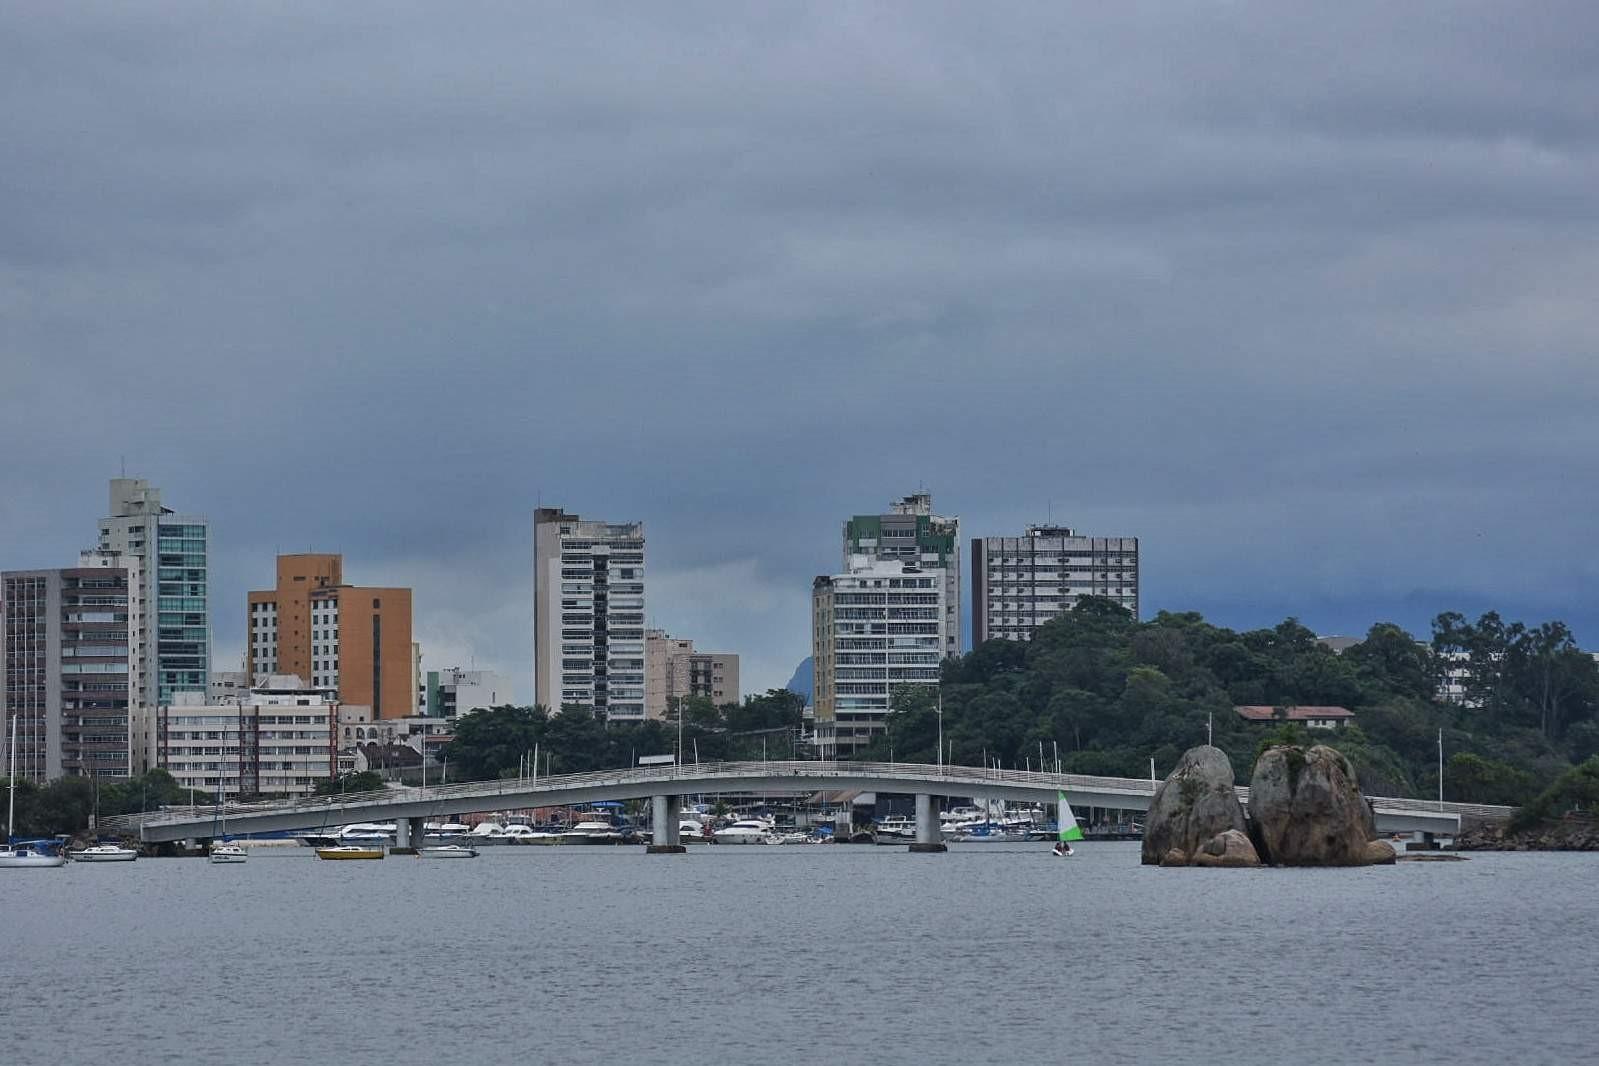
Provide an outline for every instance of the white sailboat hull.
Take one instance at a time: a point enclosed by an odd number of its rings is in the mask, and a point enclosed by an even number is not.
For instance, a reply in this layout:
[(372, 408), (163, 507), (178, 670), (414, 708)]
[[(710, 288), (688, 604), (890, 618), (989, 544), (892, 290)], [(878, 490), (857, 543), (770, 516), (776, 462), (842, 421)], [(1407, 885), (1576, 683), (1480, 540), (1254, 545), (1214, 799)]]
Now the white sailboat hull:
[(20, 855), (0, 853), (0, 869), (55, 868), (66, 866), (67, 859), (63, 856), (57, 855), (36, 854), (32, 853)]

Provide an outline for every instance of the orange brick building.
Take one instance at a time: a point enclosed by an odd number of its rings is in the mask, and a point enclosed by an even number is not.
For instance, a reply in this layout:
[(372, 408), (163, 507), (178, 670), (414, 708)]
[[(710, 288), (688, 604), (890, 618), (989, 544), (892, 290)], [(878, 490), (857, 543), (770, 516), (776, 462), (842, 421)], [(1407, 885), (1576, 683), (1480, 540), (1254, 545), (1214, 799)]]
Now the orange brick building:
[(371, 706), (374, 718), (404, 718), (415, 713), (415, 683), (412, 638), (412, 591), (408, 588), (375, 588), (344, 584), (341, 554), (293, 554), (277, 556), (276, 589), (248, 593), (249, 620), (246, 670), (252, 679), (271, 674), (297, 674), (314, 688), (336, 690), (340, 703)]

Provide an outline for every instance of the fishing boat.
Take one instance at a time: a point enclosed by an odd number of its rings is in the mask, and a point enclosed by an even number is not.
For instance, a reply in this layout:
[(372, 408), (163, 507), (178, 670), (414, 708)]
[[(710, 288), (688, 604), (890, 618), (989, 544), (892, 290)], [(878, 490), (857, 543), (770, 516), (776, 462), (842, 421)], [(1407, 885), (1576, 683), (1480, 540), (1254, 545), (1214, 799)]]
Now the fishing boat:
[(6, 846), (0, 849), (0, 868), (8, 869), (27, 868), (56, 868), (64, 866), (68, 859), (63, 855), (49, 853), (29, 844), (13, 844), (15, 813), (15, 791), (16, 775), (15, 762), (16, 744), (15, 740), (16, 716), (12, 715), (10, 723), (10, 739), (8, 745), (10, 763), (8, 771), (8, 829)]
[(316, 853), (319, 859), (330, 860), (379, 860), (385, 858), (385, 850), (381, 847), (374, 847), (350, 844), (317, 848)]
[(136, 850), (113, 844), (100, 844), (68, 853), (71, 860), (79, 862), (124, 862), (137, 860), (139, 854)]
[(1058, 824), (1058, 839), (1051, 852), (1057, 857), (1070, 857), (1075, 854), (1071, 846), (1071, 842), (1084, 840), (1084, 835), (1077, 823), (1064, 791), (1058, 791), (1058, 805), (1059, 809)]
[(458, 844), (447, 844), (443, 845), (425, 847), (419, 850), (419, 855), (424, 858), (447, 859), (470, 858), (478, 857), (479, 852), (474, 848)]

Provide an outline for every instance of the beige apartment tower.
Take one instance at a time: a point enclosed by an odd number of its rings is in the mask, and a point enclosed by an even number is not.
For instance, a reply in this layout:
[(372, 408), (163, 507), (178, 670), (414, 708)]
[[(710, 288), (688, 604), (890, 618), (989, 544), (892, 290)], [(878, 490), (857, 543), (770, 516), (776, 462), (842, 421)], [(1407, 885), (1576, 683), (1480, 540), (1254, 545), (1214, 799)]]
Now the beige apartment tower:
[(739, 655), (730, 653), (696, 651), (692, 639), (674, 638), (661, 629), (646, 630), (646, 718), (664, 719), (683, 697), (705, 697), (717, 706), (740, 702)]
[(341, 554), (293, 554), (278, 556), (276, 589), (248, 593), (249, 623), (246, 669), (251, 680), (259, 681), (270, 675), (298, 675), (314, 689), (336, 691), (339, 703), (370, 706), (375, 718), (407, 718), (415, 713), (416, 686), (412, 625), (412, 591), (408, 588), (378, 588), (344, 584)]

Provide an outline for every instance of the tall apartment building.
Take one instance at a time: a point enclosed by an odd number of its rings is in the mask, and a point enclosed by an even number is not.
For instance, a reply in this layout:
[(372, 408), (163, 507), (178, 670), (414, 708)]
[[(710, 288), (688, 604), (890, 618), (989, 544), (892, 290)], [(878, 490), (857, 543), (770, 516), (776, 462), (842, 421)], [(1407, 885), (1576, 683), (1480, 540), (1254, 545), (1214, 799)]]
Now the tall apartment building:
[(99, 522), (99, 548), (138, 558), (143, 588), (137, 626), (142, 638), (141, 705), (151, 707), (169, 701), (177, 691), (205, 691), (210, 667), (209, 590), (209, 521), (203, 516), (177, 513), (162, 505), (160, 489), (150, 487), (145, 479), (121, 478), (110, 479), (108, 515)]
[(941, 623), (945, 643), (941, 650), (945, 657), (959, 655), (961, 648), (960, 608), (961, 589), (959, 518), (933, 515), (931, 493), (917, 493), (892, 502), (888, 513), (877, 515), (856, 515), (845, 522), (843, 529), (843, 559), (847, 569), (853, 556), (863, 555), (873, 559), (915, 565), (925, 572), (937, 571), (942, 582), (945, 617)]
[(243, 693), (215, 701), (203, 693), (179, 692), (173, 704), (158, 708), (155, 732), (155, 764), (169, 771), (180, 786), (234, 798), (240, 796), (294, 796), (311, 794), (317, 782), (335, 776), (339, 705), (330, 691), (307, 687), (300, 677), (271, 675)]
[(611, 718), (642, 721), (646, 712), (644, 524), (591, 521), (555, 508), (538, 508), (535, 513), (535, 591), (534, 648), (536, 701), (554, 710), (566, 705), (587, 705)]
[(876, 560), (856, 554), (842, 574), (817, 577), (813, 583), (812, 619), (814, 678), (813, 701), (818, 745), (825, 756), (847, 757), (884, 729), (894, 691), (902, 685), (937, 685), (952, 623), (947, 610), (946, 574), (939, 568), (922, 569), (917, 562)]
[(684, 697), (705, 697), (718, 706), (741, 701), (738, 654), (697, 651), (692, 639), (676, 638), (659, 629), (646, 630), (646, 717), (661, 720)]
[(450, 668), (426, 673), (422, 716), (433, 718), (453, 718), (462, 713), (509, 704), (513, 699), (510, 679), (489, 671)]
[(1115, 601), (1139, 617), (1139, 550), (1137, 537), (1083, 537), (1067, 527), (1031, 525), (1022, 537), (986, 537), (972, 542), (973, 645), (989, 639), (1030, 640), (1035, 628), (1073, 608), (1081, 595), (1101, 596)]
[(408, 588), (361, 587), (344, 584), (341, 554), (293, 554), (277, 556), (275, 589), (250, 592), (246, 673), (254, 681), (269, 675), (295, 675), (308, 680), (311, 688), (335, 690), (341, 703), (369, 705), (375, 718), (399, 718), (414, 715), (416, 690), (412, 635), (412, 591)]
[[(16, 717), (18, 775), (40, 783), (62, 776), (127, 777), (146, 769), (142, 739), (147, 730), (141, 698), (145, 657), (138, 620), (142, 614), (144, 585), (139, 558), (112, 552), (83, 552), (76, 567), (46, 570), (10, 571), (0, 574), (0, 725), (2, 733), (11, 715)], [(8, 757), (5, 738), (0, 736), (0, 757)]]

